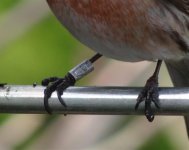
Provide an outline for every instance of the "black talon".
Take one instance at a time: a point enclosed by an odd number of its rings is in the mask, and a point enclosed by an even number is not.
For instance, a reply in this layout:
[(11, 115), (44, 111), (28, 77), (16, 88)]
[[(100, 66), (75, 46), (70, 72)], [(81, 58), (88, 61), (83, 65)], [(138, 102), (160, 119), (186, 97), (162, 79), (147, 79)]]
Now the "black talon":
[(73, 76), (69, 73), (64, 78), (60, 78), (54, 77), (48, 78), (43, 80), (42, 83), (43, 86), (47, 86), (45, 90), (44, 91), (44, 106), (46, 111), (50, 114), (52, 113), (51, 109), (50, 109), (48, 101), (49, 101), (49, 99), (54, 91), (57, 91), (58, 98), (61, 104), (66, 107), (66, 105), (64, 101), (61, 96), (62, 96), (63, 93), (65, 89), (66, 89), (70, 86), (74, 85), (76, 81), (75, 80)]
[(154, 119), (154, 115), (153, 115), (150, 113), (146, 112), (145, 115), (149, 122), (152, 122)]
[[(154, 119), (154, 115), (151, 108), (151, 102), (153, 102), (149, 99), (147, 99), (145, 102), (145, 115), (149, 122), (152, 122)], [(149, 98), (151, 97), (147, 97)]]
[[(44, 106), (46, 111), (50, 114), (52, 113), (50, 107), (49, 106), (49, 102), (48, 104), (49, 99), (54, 91), (56, 90), (56, 86), (60, 83), (62, 79), (57, 79), (57, 80), (53, 82), (53, 83), (49, 85), (50, 82), (47, 84), (47, 87), (44, 91)], [(48, 80), (49, 81), (48, 79), (44, 79), (47, 81)]]
[(46, 110), (48, 114), (52, 114), (52, 112), (49, 106), (48, 100), (50, 97), (52, 93), (47, 92), (47, 89), (45, 89), (44, 92), (44, 104), (45, 110)]
[(66, 82), (66, 80), (62, 82), (57, 88), (57, 95), (60, 102), (64, 107), (66, 107), (66, 103), (64, 101), (62, 97), (64, 90), (68, 88), (68, 87), (72, 85), (67, 83), (69, 82)]
[(67, 76), (65, 76), (65, 77), (61, 84), (58, 85), (56, 90), (57, 92), (58, 98), (61, 104), (66, 107), (66, 105), (62, 97), (63, 93), (69, 86), (73, 86), (74, 85), (76, 81), (74, 77), (73, 77), (69, 72)]
[(143, 98), (144, 93), (143, 92), (143, 90), (139, 95), (137, 99), (137, 102), (135, 106), (135, 110), (137, 110), (141, 102), (142, 102), (146, 99)]
[(141, 102), (145, 101), (145, 115), (148, 120), (148, 121), (152, 122), (154, 119), (154, 112), (152, 111), (151, 104), (153, 102), (157, 108), (160, 108), (159, 98), (158, 83), (158, 78), (159, 70), (162, 62), (160, 59), (157, 64), (157, 65), (156, 69), (154, 73), (147, 81), (145, 86), (141, 92), (140, 93), (137, 99), (137, 102), (135, 106), (135, 110), (137, 110)]
[[(158, 109), (160, 109), (160, 105), (159, 98), (158, 98), (154, 99), (153, 97), (152, 101)], [(157, 96), (159, 97), (159, 95)]]

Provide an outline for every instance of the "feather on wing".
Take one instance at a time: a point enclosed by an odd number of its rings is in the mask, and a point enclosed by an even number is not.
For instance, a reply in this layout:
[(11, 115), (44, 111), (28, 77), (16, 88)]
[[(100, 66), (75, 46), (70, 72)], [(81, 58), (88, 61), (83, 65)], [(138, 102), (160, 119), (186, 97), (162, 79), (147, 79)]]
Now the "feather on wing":
[(168, 1), (171, 3), (181, 11), (188, 15), (189, 15), (189, 0), (165, 0)]

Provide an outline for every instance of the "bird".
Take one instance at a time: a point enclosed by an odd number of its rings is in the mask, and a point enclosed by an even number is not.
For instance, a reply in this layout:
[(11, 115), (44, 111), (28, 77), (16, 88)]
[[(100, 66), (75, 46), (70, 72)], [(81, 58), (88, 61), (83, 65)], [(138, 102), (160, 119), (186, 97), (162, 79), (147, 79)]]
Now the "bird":
[[(88, 60), (83, 62), (68, 72), (68, 74), (62, 78), (56, 77), (47, 78), (42, 81), (42, 85), (46, 86), (44, 93), (44, 102), (47, 112), (51, 113), (48, 103), (48, 100), (51, 96), (52, 92), (57, 91), (60, 102), (66, 107), (65, 103), (61, 96), (66, 88), (75, 84), (77, 80), (83, 77), (87, 74), (92, 71), (92, 64), (103, 56), (126, 62), (153, 61), (157, 62), (157, 65), (153, 74), (147, 81), (144, 87), (137, 98), (135, 108), (137, 110), (141, 102), (145, 101), (145, 108), (144, 113), (148, 121), (152, 122), (154, 119), (154, 113), (151, 107), (152, 103), (154, 103), (156, 107), (160, 109), (161, 105), (159, 101), (158, 81), (158, 77), (162, 62), (164, 60), (174, 85), (174, 86), (181, 87), (185, 87), (189, 86), (189, 7), (189, 0), (46, 0), (53, 13), (62, 24), (76, 39), (96, 52), (94, 56)], [(189, 117), (185, 115), (186, 126), (189, 134)], [(86, 72), (82, 72), (86, 69)]]

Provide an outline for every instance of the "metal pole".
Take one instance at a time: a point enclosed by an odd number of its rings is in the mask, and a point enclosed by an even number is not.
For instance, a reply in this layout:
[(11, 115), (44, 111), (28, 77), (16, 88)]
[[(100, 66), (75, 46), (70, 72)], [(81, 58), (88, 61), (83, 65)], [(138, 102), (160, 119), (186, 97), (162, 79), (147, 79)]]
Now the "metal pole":
[[(141, 104), (139, 110), (135, 111), (134, 108), (136, 103), (136, 99), (141, 89), (142, 88), (136, 88), (114, 87), (69, 87), (64, 93), (62, 97), (64, 100), (67, 106), (66, 108), (60, 104), (57, 98), (56, 93), (53, 93), (52, 97), (49, 101), (49, 104), (54, 113), (67, 114), (102, 114), (125, 115), (143, 115), (144, 102)], [(0, 88), (0, 113), (32, 113), (36, 114), (40, 113), (46, 113), (44, 109), (43, 96), (44, 87), (38, 86), (35, 87), (31, 86), (19, 86), (7, 85)], [(160, 97), (161, 109), (158, 109), (153, 106), (155, 113), (159, 115), (189, 115), (189, 88), (160, 88)]]

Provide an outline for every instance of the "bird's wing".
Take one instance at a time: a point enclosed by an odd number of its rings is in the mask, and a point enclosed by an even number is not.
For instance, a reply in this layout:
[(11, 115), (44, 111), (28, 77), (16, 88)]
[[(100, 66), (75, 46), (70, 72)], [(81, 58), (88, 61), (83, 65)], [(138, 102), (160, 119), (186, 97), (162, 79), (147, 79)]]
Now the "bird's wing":
[(189, 15), (189, 0), (165, 0), (168, 1), (171, 3), (181, 11), (188, 15)]
[[(188, 87), (189, 85), (189, 59), (187, 58), (184, 59), (179, 61), (173, 61), (175, 60), (169, 61), (165, 61), (166, 64), (170, 75), (173, 83), (175, 87)], [(165, 0), (173, 5), (178, 9), (184, 13), (188, 16), (189, 16), (189, 0)], [(185, 118), (185, 122), (188, 135), (188, 139), (189, 137), (189, 117), (188, 115), (183, 118)]]

